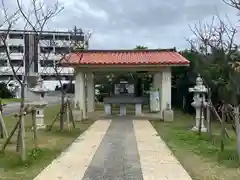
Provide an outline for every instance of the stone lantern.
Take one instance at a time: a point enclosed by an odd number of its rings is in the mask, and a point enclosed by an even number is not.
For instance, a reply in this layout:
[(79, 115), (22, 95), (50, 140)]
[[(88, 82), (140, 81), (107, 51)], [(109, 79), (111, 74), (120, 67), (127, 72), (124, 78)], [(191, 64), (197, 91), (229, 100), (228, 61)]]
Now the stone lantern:
[(193, 100), (195, 100), (190, 104), (195, 108), (196, 112), (196, 118), (195, 116), (196, 123), (194, 127), (192, 129), (193, 131), (197, 131), (199, 130), (200, 122), (200, 118), (201, 120), (201, 132), (206, 132), (207, 130), (207, 129), (204, 124), (204, 110), (201, 111), (201, 106), (203, 106), (203, 108), (207, 106), (207, 103), (205, 99), (205, 96), (208, 91), (203, 82), (203, 81), (199, 74), (196, 80), (196, 84), (193, 88), (189, 88), (189, 92), (193, 92), (194, 94)]
[(35, 107), (36, 113), (36, 128), (39, 129), (45, 129), (44, 118), (44, 109), (47, 105), (48, 103), (45, 101), (43, 99), (45, 93), (48, 92), (48, 89), (44, 88), (43, 84), (43, 80), (39, 75), (36, 86), (33, 88), (28, 89), (38, 98), (36, 100), (28, 104), (31, 105), (34, 109)]

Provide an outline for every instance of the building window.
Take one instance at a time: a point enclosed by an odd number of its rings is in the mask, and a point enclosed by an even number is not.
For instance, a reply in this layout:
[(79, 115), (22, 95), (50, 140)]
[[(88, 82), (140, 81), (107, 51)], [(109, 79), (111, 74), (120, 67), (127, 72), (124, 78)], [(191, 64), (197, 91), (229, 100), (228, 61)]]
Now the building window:
[(41, 60), (40, 63), (41, 67), (54, 67), (54, 60)]
[(2, 47), (0, 44), (0, 52), (6, 52), (6, 49), (3, 44)]
[(53, 52), (53, 47), (40, 47), (40, 52), (43, 53), (49, 53)]
[(71, 35), (70, 40), (75, 41), (84, 41), (85, 37), (84, 39), (84, 35), (80, 34), (75, 34), (77, 35)]
[(69, 35), (55, 35), (55, 40), (70, 40), (69, 37)]
[(18, 67), (23, 67), (23, 60), (12, 60), (9, 62), (13, 65), (11, 66)]
[(65, 54), (70, 52), (70, 49), (67, 47), (55, 47), (55, 53), (58, 54)]
[(9, 46), (10, 52), (11, 53), (23, 53), (24, 51), (23, 46)]
[(5, 66), (7, 66), (8, 65), (7, 60), (3, 59), (0, 59), (0, 67)]
[(12, 34), (9, 34), (9, 38), (12, 39), (23, 39), (23, 34), (14, 33), (10, 33)]
[(53, 40), (53, 35), (51, 34), (43, 34), (38, 38), (41, 40)]

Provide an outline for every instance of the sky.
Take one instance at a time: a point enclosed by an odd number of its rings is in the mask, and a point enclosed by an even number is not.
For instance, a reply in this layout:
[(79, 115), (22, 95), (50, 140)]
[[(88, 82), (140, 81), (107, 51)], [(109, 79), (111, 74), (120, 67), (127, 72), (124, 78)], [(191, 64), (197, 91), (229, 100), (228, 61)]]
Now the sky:
[[(214, 15), (219, 14), (224, 18), (226, 13), (233, 24), (236, 24), (238, 18), (235, 10), (222, 2), (222, 0), (139, 0), (59, 0), (61, 5), (64, 6), (64, 10), (48, 22), (48, 29), (53, 30), (71, 29), (75, 26), (91, 31), (92, 35), (90, 41), (90, 49), (131, 49), (138, 45), (143, 45), (152, 48), (172, 48), (183, 49), (189, 47), (189, 44), (186, 40), (186, 38), (193, 38), (193, 34), (188, 26), (192, 26), (200, 21), (210, 21)], [(52, 4), (55, 0), (51, 0)]]

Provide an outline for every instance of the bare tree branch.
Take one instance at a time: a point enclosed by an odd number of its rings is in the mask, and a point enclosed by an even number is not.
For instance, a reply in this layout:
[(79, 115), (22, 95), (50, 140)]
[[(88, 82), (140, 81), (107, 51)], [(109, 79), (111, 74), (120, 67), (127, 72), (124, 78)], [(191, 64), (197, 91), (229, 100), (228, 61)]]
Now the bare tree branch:
[(240, 10), (240, 0), (223, 0), (223, 2), (232, 7), (238, 9), (236, 10)]

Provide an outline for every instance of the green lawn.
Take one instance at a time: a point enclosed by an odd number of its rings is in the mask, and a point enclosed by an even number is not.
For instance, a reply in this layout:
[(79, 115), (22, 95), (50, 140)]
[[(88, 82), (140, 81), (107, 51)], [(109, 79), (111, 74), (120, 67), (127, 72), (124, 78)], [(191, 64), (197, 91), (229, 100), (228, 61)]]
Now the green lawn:
[(189, 130), (193, 125), (195, 123), (192, 116), (188, 115), (185, 115), (179, 111), (175, 111), (175, 121), (173, 122), (151, 121), (152, 125), (155, 127), (159, 134), (164, 140), (168, 146), (172, 149), (173, 152), (194, 180), (237, 180), (240, 176), (240, 172), (239, 163), (236, 152), (236, 138), (233, 132), (229, 126), (228, 129), (231, 135), (232, 139), (226, 139), (225, 144), (225, 151), (221, 154), (219, 150), (220, 148), (220, 139), (219, 135), (220, 131), (220, 123), (216, 122), (213, 125), (213, 136), (211, 139), (204, 133), (199, 136), (196, 132)]
[(21, 99), (19, 98), (14, 98), (4, 99), (0, 98), (0, 101), (1, 99), (3, 103), (6, 104), (16, 102), (20, 102)]
[[(33, 134), (31, 130), (31, 123), (30, 117), (25, 117), (26, 129), (26, 139), (27, 156), (28, 160), (23, 163), (20, 162), (19, 157), (15, 150), (16, 148), (16, 133), (11, 144), (7, 148), (5, 152), (0, 154), (0, 180), (28, 180), (32, 179), (46, 166), (55, 158), (84, 131), (95, 121), (92, 120), (87, 120), (80, 122), (76, 122), (76, 129), (72, 129), (71, 133), (67, 129), (63, 132), (59, 132), (59, 121), (56, 122), (51, 132), (41, 131), (38, 132), (38, 140), (39, 150), (33, 151), (34, 146), (33, 139)], [(46, 108), (45, 115), (45, 122), (48, 126), (52, 121), (59, 110), (59, 105), (58, 106)], [(10, 116), (6, 116), (8, 117), (4, 117), (7, 128), (9, 132), (10, 132), (17, 120)], [(0, 138), (0, 147), (3, 142)]]

